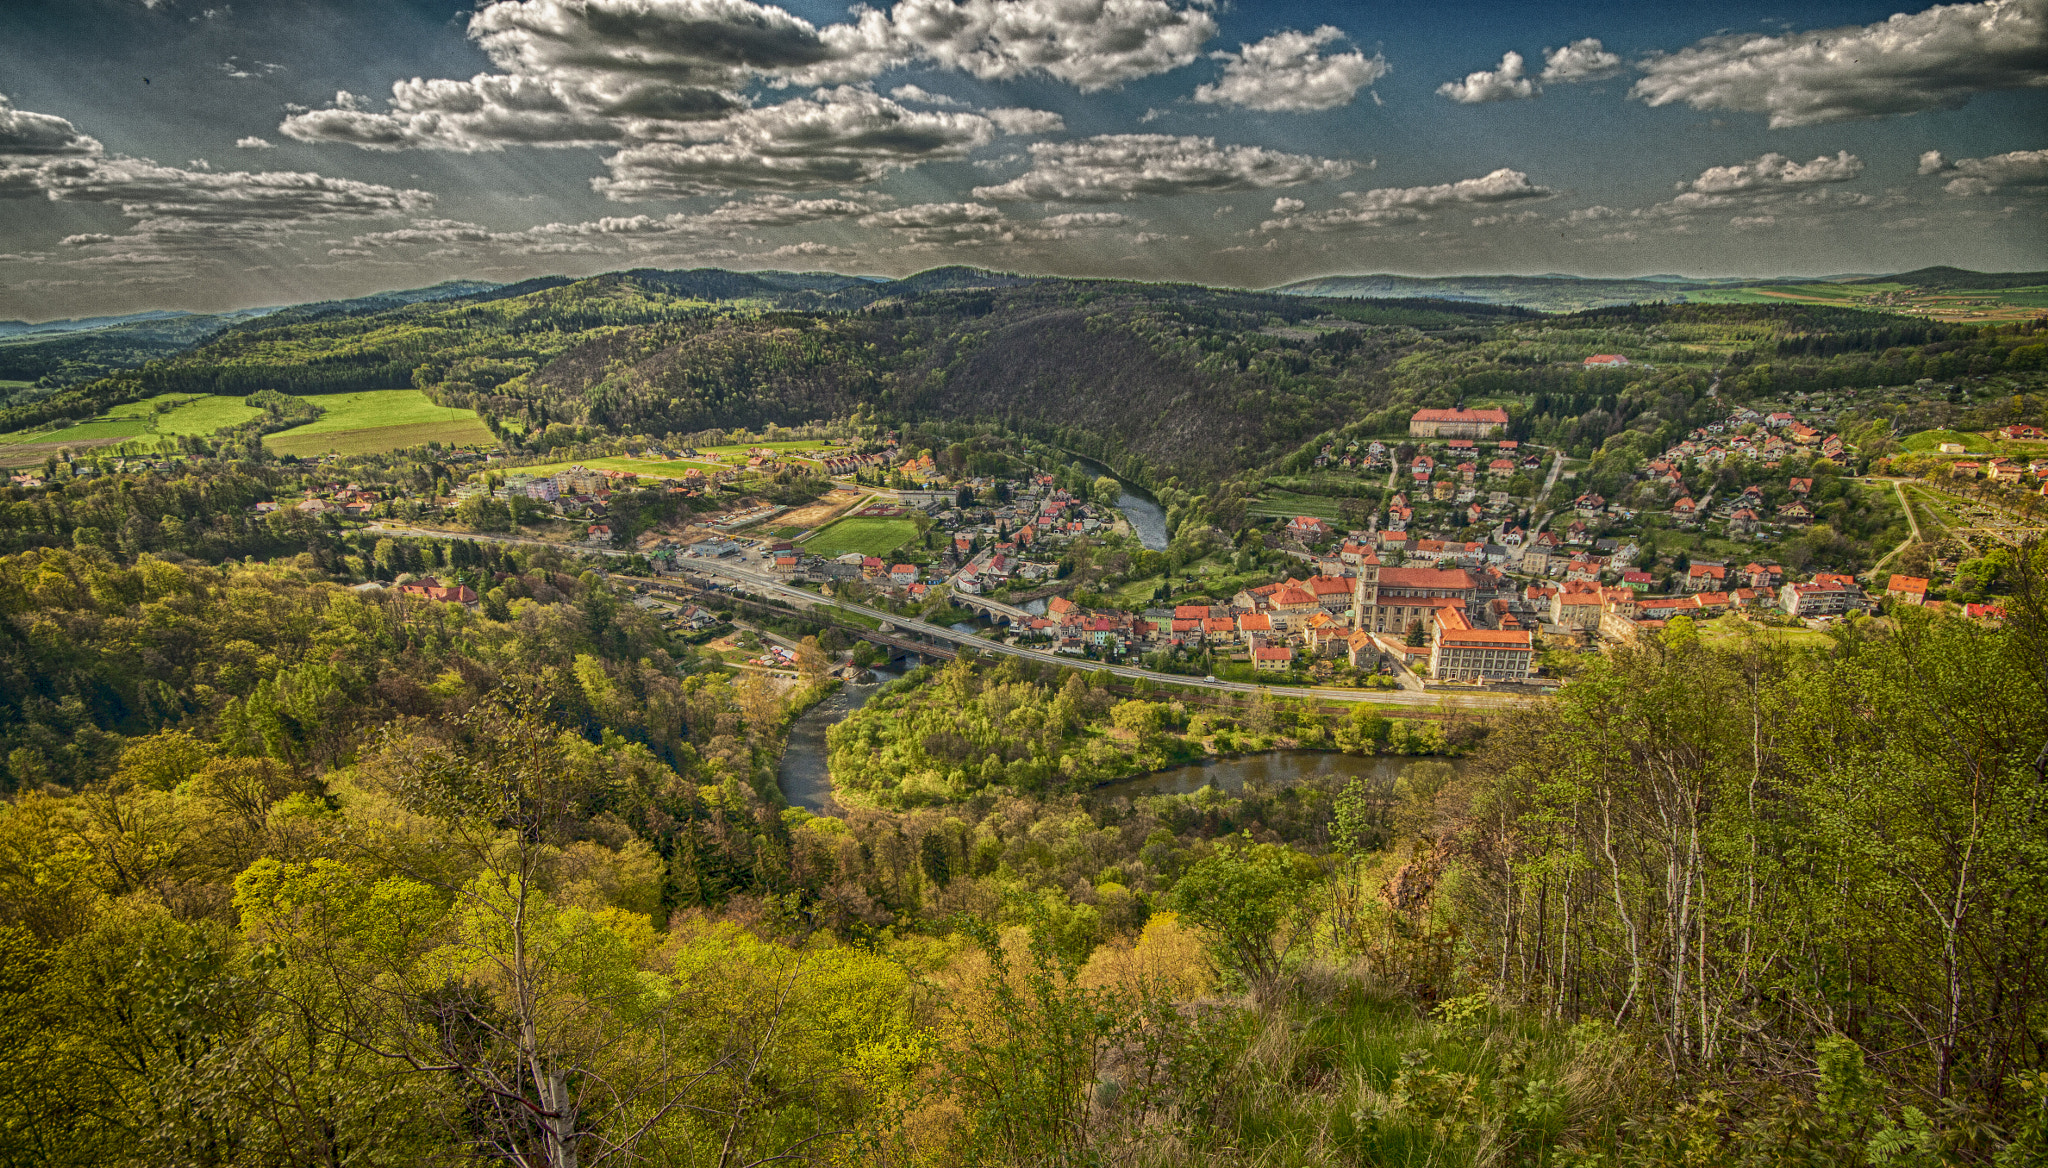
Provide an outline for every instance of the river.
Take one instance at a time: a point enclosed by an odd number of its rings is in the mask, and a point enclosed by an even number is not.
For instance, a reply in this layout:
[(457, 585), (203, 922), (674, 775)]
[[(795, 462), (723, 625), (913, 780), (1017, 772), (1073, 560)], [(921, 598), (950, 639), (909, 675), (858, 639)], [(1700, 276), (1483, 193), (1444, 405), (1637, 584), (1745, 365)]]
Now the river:
[(778, 773), (778, 781), (786, 802), (820, 815), (838, 815), (840, 810), (832, 798), (826, 739), (826, 730), (862, 706), (887, 682), (896, 678), (895, 674), (876, 671), (877, 680), (871, 684), (845, 683), (830, 697), (804, 714), (792, 725)]
[(1280, 788), (1315, 779), (1369, 778), (1390, 782), (1407, 766), (1418, 761), (1449, 762), (1455, 767), (1462, 765), (1460, 760), (1386, 755), (1363, 757), (1323, 751), (1282, 749), (1185, 765), (1106, 784), (1094, 790), (1095, 795), (1132, 797), (1171, 794), (1190, 794), (1206, 786), (1230, 793), (1240, 793), (1247, 787)]
[[(1169, 545), (1165, 513), (1156, 501), (1119, 479), (1120, 495), (1116, 505), (1123, 514), (1144, 547), (1151, 550), (1165, 550)], [(1110, 468), (1091, 459), (1076, 456), (1075, 461), (1094, 475), (1115, 477)]]
[[(1322, 751), (1282, 749), (1185, 765), (1106, 784), (1090, 793), (1097, 796), (1128, 797), (1192, 793), (1206, 786), (1234, 794), (1251, 787), (1273, 789), (1313, 780), (1363, 778), (1391, 782), (1406, 766), (1419, 761), (1447, 761), (1460, 768), (1463, 761), (1401, 756), (1362, 757)], [(826, 730), (864, 704), (885, 682), (868, 685), (845, 685), (829, 699), (808, 712), (793, 725), (778, 776), (787, 802), (825, 816), (840, 814), (832, 798), (826, 746)]]

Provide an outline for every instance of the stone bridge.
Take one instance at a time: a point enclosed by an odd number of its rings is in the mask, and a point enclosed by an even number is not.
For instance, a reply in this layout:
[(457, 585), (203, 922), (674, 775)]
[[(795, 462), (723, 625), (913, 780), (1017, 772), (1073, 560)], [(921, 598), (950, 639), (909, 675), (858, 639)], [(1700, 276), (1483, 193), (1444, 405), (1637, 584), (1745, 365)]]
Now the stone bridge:
[(1035, 616), (1013, 605), (980, 596), (955, 592), (950, 595), (951, 602), (955, 607), (967, 610), (988, 620), (991, 624), (1006, 625), (1027, 625)]

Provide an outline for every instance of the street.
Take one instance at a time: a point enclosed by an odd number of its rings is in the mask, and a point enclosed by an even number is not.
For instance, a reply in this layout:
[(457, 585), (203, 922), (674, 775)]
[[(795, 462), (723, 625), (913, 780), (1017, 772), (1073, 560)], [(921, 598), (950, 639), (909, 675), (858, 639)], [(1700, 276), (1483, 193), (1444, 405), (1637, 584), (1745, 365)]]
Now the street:
[[(1465, 710), (1505, 709), (1542, 699), (1532, 696), (1491, 692), (1458, 693), (1273, 686), (1198, 678), (1055, 654), (1047, 650), (997, 643), (983, 637), (799, 589), (733, 562), (707, 558), (690, 561), (688, 570), (742, 584), (751, 592), (792, 602), (804, 607), (824, 603), (890, 624), (901, 630), (973, 648), (978, 652), (1015, 655), (1076, 669), (1105, 672), (1123, 678), (1216, 691), (1369, 703), (1391, 706), (1413, 706)], [(424, 536), (552, 547), (563, 550), (595, 552), (620, 559), (630, 552), (603, 547), (570, 545), (512, 537), (373, 523), (365, 529), (372, 533)], [(635, 577), (619, 577), (639, 582), (662, 583)]]

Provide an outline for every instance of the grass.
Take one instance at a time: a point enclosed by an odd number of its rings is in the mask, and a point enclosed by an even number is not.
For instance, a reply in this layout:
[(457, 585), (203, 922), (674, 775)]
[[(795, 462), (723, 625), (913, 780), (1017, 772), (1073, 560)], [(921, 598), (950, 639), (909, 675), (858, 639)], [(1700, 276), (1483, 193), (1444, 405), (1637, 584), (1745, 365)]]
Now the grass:
[[(243, 405), (241, 397), (221, 395), (164, 394), (150, 399), (113, 406), (104, 414), (74, 426), (53, 430), (20, 431), (0, 436), (0, 443), (84, 441), (114, 438), (139, 438), (151, 435), (210, 435), (221, 427), (237, 425), (258, 415), (262, 411)], [(168, 412), (158, 413), (157, 405), (168, 402), (174, 405)]]
[(264, 445), (275, 453), (305, 456), (329, 452), (355, 454), (389, 451), (434, 441), (452, 445), (491, 443), (492, 435), (473, 411), (436, 405), (418, 390), (404, 389), (324, 395), (311, 399), (327, 412), (313, 422), (268, 436)]
[(707, 471), (720, 469), (717, 463), (683, 460), (657, 461), (611, 457), (584, 460), (576, 463), (563, 462), (516, 468), (516, 473), (545, 477), (581, 465), (594, 470), (619, 470), (648, 477), (669, 478), (681, 478), (691, 469)]
[(13, 444), (39, 442), (79, 442), (140, 437), (146, 432), (147, 420), (139, 417), (100, 417), (72, 426), (51, 430), (19, 431), (0, 436), (0, 443)]
[(846, 517), (835, 521), (821, 529), (803, 543), (806, 551), (829, 558), (851, 551), (882, 558), (919, 534), (916, 523), (909, 519), (873, 517)]
[(1328, 496), (1307, 495), (1289, 491), (1269, 490), (1250, 502), (1248, 510), (1255, 514), (1285, 516), (1306, 515), (1329, 521), (1335, 521), (1339, 519), (1338, 499)]
[(1730, 614), (1694, 623), (1703, 644), (1718, 645), (1734, 643), (1753, 631), (1761, 631), (1766, 637), (1779, 638), (1794, 648), (1829, 644), (1829, 639), (1824, 632), (1802, 627), (1760, 626), (1739, 615)]
[(1903, 450), (1919, 453), (1934, 453), (1943, 443), (1955, 443), (1974, 453), (1989, 453), (1993, 448), (1992, 442), (1980, 435), (1944, 429), (1919, 431), (1901, 440)]

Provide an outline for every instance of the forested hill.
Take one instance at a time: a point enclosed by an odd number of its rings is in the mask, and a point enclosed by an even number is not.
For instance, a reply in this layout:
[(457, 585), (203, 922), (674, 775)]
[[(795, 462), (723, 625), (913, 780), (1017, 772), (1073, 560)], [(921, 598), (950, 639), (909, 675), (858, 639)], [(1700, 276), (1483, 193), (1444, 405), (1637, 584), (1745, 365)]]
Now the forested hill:
[[(1896, 382), (1905, 370), (1880, 349), (1945, 344), (1974, 330), (1856, 310), (1797, 305), (1632, 305), (1548, 318), (1518, 307), (1433, 300), (1352, 300), (1125, 281), (1031, 278), (956, 266), (890, 281), (832, 275), (638, 270), (575, 280), (548, 278), (403, 304), (391, 297), (299, 307), (229, 328), (186, 350), (57, 394), (42, 389), (0, 407), (0, 431), (90, 416), (111, 405), (165, 392), (317, 394), (415, 386), (442, 404), (477, 409), (505, 440), (535, 452), (586, 438), (592, 429), (654, 437), (848, 416), (999, 422), (1096, 458), (1149, 485), (1211, 483), (1268, 464), (1340, 425), (1398, 431), (1414, 407), (1542, 399), (1611, 405), (1595, 419), (1610, 428), (1634, 424), (1628, 400), (1660, 401), (1652, 428), (1689, 425), (1716, 367), (1741, 368), (1742, 385), (1762, 391)], [(1584, 356), (1619, 351), (1641, 364), (1621, 371), (1586, 371)], [(1814, 361), (1845, 352), (1867, 353), (1820, 370)]]

